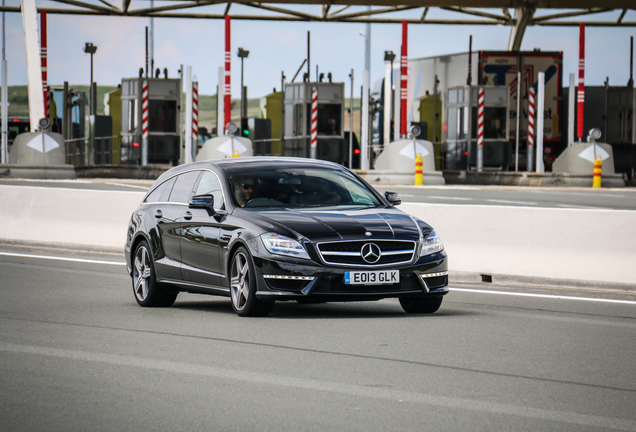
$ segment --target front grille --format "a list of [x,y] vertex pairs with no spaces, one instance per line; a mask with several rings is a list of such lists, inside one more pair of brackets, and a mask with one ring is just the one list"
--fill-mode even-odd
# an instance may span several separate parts
[[316,282],[316,286],[312,291],[312,293],[328,294],[333,293],[370,293],[368,294],[379,293],[422,290],[422,286],[418,280],[417,276],[412,273],[404,273],[400,275],[400,283],[389,285],[346,285],[344,282],[344,275],[326,275]]
[[[380,240],[361,240],[359,241],[346,241],[322,243],[317,244],[318,250],[325,263],[330,264],[335,264],[361,266],[371,266],[402,263],[407,263],[412,260],[415,250],[416,243],[412,241]],[[378,246],[381,252],[380,259],[374,263],[369,263],[363,259],[361,252],[363,247],[368,244],[373,244]]]
[[442,288],[448,285],[448,277],[449,276],[445,275],[443,276],[431,277],[427,278],[423,278],[423,279],[427,286],[429,290],[438,289],[438,288]]

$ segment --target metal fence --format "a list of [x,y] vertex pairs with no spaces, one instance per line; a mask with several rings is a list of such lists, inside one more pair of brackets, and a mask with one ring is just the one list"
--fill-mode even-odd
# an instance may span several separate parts
[[121,136],[110,136],[108,137],[95,137],[93,140],[93,146],[91,147],[89,138],[84,138],[65,140],[66,152],[66,163],[77,167],[97,165],[112,165],[114,160],[120,160],[121,156]]

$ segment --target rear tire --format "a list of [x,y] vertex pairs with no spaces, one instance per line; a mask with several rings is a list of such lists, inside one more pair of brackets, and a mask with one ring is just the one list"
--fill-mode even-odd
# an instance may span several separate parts
[[423,297],[409,297],[399,298],[400,304],[405,312],[412,314],[430,314],[436,312],[440,307],[442,303],[443,298],[442,296],[432,297],[425,296]]
[[230,290],[232,307],[239,316],[248,317],[257,317],[267,316],[273,308],[274,303],[260,301],[256,296],[256,276],[250,255],[244,247],[239,247],[232,258],[230,269]]
[[168,307],[173,305],[176,299],[178,292],[167,289],[156,281],[156,276],[154,266],[154,261],[147,242],[144,240],[139,243],[133,256],[132,282],[133,290],[137,303],[143,307]]

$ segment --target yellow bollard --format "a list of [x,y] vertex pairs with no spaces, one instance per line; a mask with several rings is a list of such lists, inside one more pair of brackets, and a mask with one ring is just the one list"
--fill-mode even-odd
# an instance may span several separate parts
[[415,159],[415,178],[414,185],[423,185],[423,159],[421,153],[417,153]]
[[593,188],[601,188],[601,182],[602,176],[601,178],[602,168],[602,157],[600,156],[596,156],[595,158],[593,176]]

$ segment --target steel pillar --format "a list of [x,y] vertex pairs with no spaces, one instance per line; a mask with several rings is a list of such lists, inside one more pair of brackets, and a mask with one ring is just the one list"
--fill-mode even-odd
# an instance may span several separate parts
[[534,8],[523,7],[515,10],[514,23],[512,26],[508,46],[508,51],[519,51],[525,31],[528,25],[531,25],[535,10]]
[[44,103],[42,89],[41,64],[38,32],[37,13],[35,0],[21,0],[21,6],[23,25],[25,36],[27,68],[29,106],[29,113],[31,124],[31,130],[35,132],[39,120],[44,118]]

